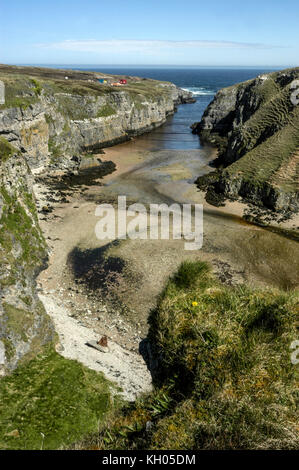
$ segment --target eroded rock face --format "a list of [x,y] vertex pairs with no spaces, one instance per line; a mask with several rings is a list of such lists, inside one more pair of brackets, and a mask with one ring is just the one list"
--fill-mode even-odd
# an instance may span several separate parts
[[[297,131],[299,120],[299,107],[294,105],[291,100],[291,83],[299,77],[299,68],[260,76],[255,79],[219,91],[205,112],[200,122],[192,125],[192,131],[199,134],[203,142],[207,142],[219,148],[217,164],[222,170],[197,180],[199,187],[207,190],[209,199],[213,199],[212,194],[232,198],[240,197],[257,205],[264,206],[274,211],[291,212],[299,209],[299,188],[298,175],[296,169],[298,165],[299,136]],[[219,197],[215,196],[216,202]]]
[[0,375],[4,375],[15,368],[22,360],[31,358],[46,344],[54,340],[55,332],[52,324],[36,294],[35,277],[45,264],[47,257],[46,245],[39,227],[32,189],[32,179],[26,161],[22,156],[16,154],[1,162],[0,169],[0,295],[0,349],[2,353],[0,359]]
[[[132,137],[154,129],[164,123],[168,115],[174,113],[176,105],[186,102],[192,102],[192,94],[171,84],[160,84],[164,94],[154,93],[150,97],[141,93],[133,96],[125,90],[106,93],[99,96],[89,95],[77,95],[73,93],[47,93],[43,90],[36,101],[25,108],[17,107],[0,110],[0,133],[18,149],[22,150],[31,168],[51,166],[66,168],[71,157],[86,151],[93,151],[128,140]],[[155,85],[154,91],[160,85]]]

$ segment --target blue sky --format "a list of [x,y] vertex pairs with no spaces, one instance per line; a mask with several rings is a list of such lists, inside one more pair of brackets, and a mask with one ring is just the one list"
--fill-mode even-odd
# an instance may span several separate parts
[[165,65],[196,65],[217,66],[234,65],[289,66],[298,65],[299,39],[299,0],[251,0],[247,2],[240,0],[181,1],[157,0],[88,0],[14,1],[0,0],[1,16],[0,45],[0,63],[21,64],[101,64],[144,65],[148,64]]

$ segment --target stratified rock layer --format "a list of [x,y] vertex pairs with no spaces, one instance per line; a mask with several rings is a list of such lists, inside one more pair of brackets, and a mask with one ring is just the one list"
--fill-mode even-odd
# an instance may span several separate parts
[[126,86],[121,87],[101,85],[97,80],[98,74],[76,72],[73,79],[71,75],[65,80],[65,74],[69,72],[57,70],[0,66],[0,78],[5,83],[6,103],[0,107],[0,134],[24,153],[31,168],[37,168],[49,165],[64,168],[68,167],[72,156],[94,151],[128,140],[132,137],[149,131],[163,124],[168,116],[174,113],[178,104],[192,101],[192,94],[170,83],[132,77]]

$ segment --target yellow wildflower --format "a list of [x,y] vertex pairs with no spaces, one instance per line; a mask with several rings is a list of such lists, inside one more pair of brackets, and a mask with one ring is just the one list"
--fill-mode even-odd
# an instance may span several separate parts
[[198,306],[198,302],[194,301],[192,303],[193,308],[194,307]]

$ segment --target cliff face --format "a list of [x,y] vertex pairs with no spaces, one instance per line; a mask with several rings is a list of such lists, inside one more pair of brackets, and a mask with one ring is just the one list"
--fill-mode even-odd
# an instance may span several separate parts
[[289,212],[299,209],[299,184],[298,180],[299,142],[299,107],[293,104],[291,98],[292,90],[292,83],[299,78],[299,68],[264,75],[249,81],[219,91],[212,102],[206,110],[200,123],[195,123],[192,127],[194,132],[199,134],[202,140],[218,147],[219,153],[217,161],[219,169],[215,172],[196,181],[199,186],[207,190],[208,198],[217,200],[217,195],[229,198],[240,197],[257,205],[261,205],[276,211]]
[[[98,84],[96,75],[91,73],[19,67],[0,66],[0,79],[5,85],[5,104],[0,105],[0,331],[0,376],[10,372],[21,362],[34,356],[44,345],[55,341],[55,332],[53,326],[37,296],[35,282],[36,275],[43,267],[47,259],[47,247],[39,227],[32,185],[33,181],[32,170],[42,170],[46,173],[57,169],[71,171],[79,168],[82,153],[90,153],[94,150],[123,141],[162,124],[169,114],[173,113],[177,104],[192,101],[191,94],[178,88],[173,84],[129,77],[127,87],[110,87]],[[112,162],[103,162],[103,174],[112,166]]]
[[55,337],[55,331],[37,296],[35,286],[35,276],[45,263],[47,256],[46,245],[39,227],[32,189],[32,179],[25,161],[16,149],[1,137],[0,144],[0,290],[1,294],[0,311],[0,375],[4,375],[16,367],[20,360],[32,358],[45,344],[52,342]]
[[[6,139],[23,152],[31,168],[38,168],[48,165],[66,167],[70,164],[70,157],[128,140],[133,136],[146,132],[164,123],[168,115],[174,113],[176,105],[193,100],[191,94],[170,83],[134,78],[124,87],[112,87],[99,84],[94,74],[77,73],[75,80],[65,79],[65,71],[51,71],[45,75],[41,73],[36,77],[36,69],[28,68],[9,68],[0,66],[0,78],[6,85],[6,103],[0,107],[0,135],[4,135]],[[20,71],[25,73],[19,76]]]

